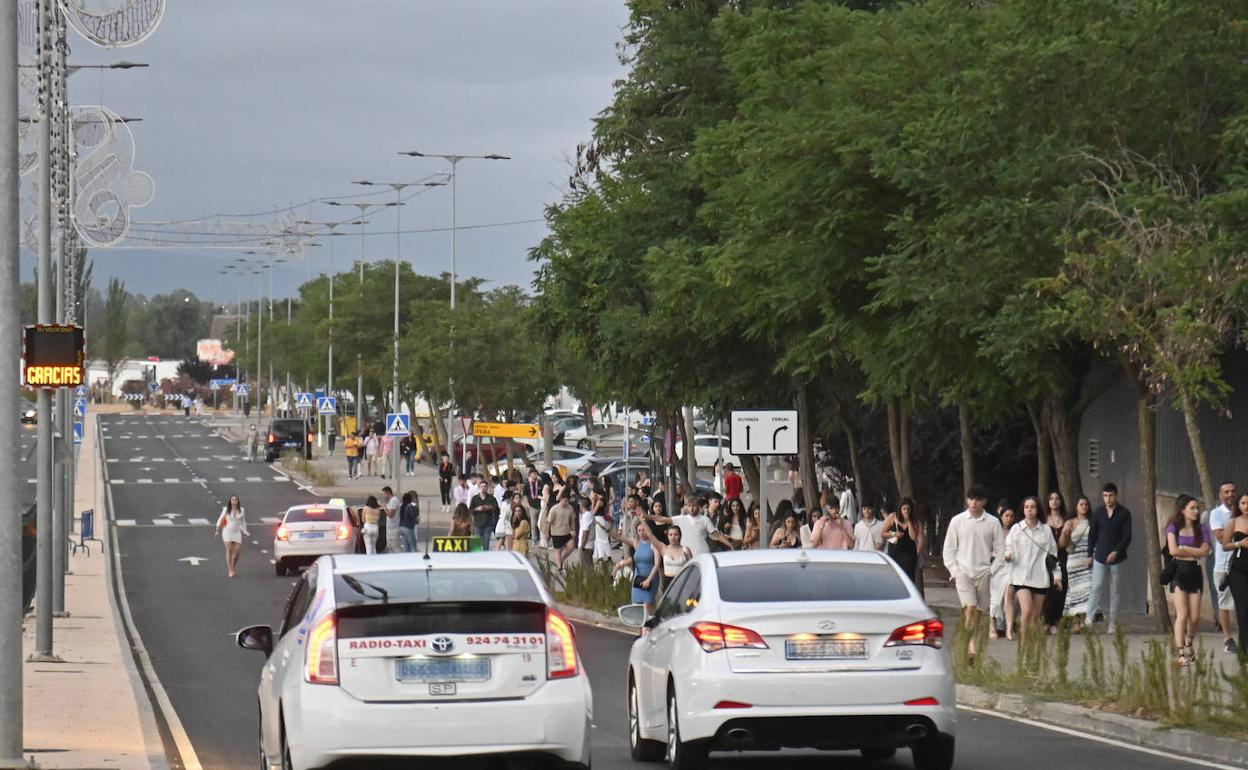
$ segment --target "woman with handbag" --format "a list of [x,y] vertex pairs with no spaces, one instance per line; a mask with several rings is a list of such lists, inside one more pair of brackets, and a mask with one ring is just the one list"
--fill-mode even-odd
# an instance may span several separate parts
[[1014,589],[1020,610],[1020,641],[1025,641],[1033,631],[1039,628],[1044,598],[1051,586],[1061,586],[1061,573],[1049,564],[1049,557],[1056,559],[1057,545],[1052,533],[1045,523],[1039,520],[1039,500],[1034,496],[1023,499],[1022,508],[1023,519],[1010,529],[1006,539],[1004,558],[1010,569],[1010,584]]
[[1232,511],[1232,518],[1228,525],[1222,529],[1223,539],[1220,546],[1231,552],[1228,562],[1227,580],[1234,601],[1239,637],[1239,651],[1241,656],[1248,655],[1248,593],[1248,533],[1248,492],[1240,495]]
[[662,545],[654,538],[650,522],[640,518],[636,525],[636,538],[623,534],[618,536],[612,532],[608,533],[611,540],[624,543],[632,550],[633,571],[631,595],[632,602],[644,604],[648,613],[652,612],[662,573]]
[[1174,566],[1174,576],[1170,584],[1175,610],[1174,639],[1178,664],[1186,666],[1194,662],[1193,640],[1199,623],[1201,599],[1204,587],[1204,577],[1200,561],[1210,554],[1212,537],[1208,526],[1200,523],[1201,512],[1199,502],[1189,495],[1181,495],[1176,502],[1176,511],[1166,531],[1167,547]]

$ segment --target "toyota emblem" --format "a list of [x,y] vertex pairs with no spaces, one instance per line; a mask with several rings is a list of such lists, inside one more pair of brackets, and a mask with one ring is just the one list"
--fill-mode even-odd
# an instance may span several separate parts
[[453,650],[454,644],[451,638],[444,636],[438,636],[432,642],[432,650],[438,654],[448,654]]
[[818,629],[824,631],[830,631],[836,629],[836,622],[829,620],[823,620],[818,623]]

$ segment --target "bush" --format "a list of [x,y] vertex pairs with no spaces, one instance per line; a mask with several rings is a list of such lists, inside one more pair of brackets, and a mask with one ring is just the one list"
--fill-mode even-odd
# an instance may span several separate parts
[[553,575],[547,575],[548,584],[559,600],[569,604],[600,612],[606,615],[613,615],[619,607],[631,603],[631,587],[627,580],[617,580],[613,574],[611,562],[599,562],[589,566],[578,563],[567,567],[564,574],[562,590],[553,584]]

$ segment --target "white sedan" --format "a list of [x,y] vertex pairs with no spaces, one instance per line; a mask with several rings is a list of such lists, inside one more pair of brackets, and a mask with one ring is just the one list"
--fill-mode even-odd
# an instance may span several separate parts
[[343,502],[336,500],[326,505],[296,505],[287,510],[275,532],[273,547],[275,571],[278,576],[286,576],[297,566],[311,564],[318,556],[330,554],[350,554],[355,552],[358,528],[356,521]]
[[[712,467],[721,456],[721,442],[722,444],[722,459],[725,464],[730,463],[737,468],[742,467],[739,458],[730,452],[730,440],[728,436],[722,436],[715,434],[694,434],[694,452],[697,467]],[[684,457],[683,441],[676,441],[675,450],[678,456]]]
[[592,701],[589,683],[577,651],[570,622],[553,608],[553,600],[532,565],[512,552],[465,554],[399,554],[322,557],[297,581],[278,631],[264,624],[243,629],[235,635],[238,646],[266,653],[259,684],[259,765],[270,770],[302,770],[357,760],[372,762],[464,757],[549,759],[584,770],[590,767]]
[[943,644],[943,626],[893,561],[876,552],[795,551],[778,549],[701,555],[686,565],[659,599],[651,618],[640,604],[620,609],[621,620],[646,630],[632,647],[627,668],[631,757],[642,762],[665,758],[673,770],[702,767],[709,751],[775,750],[787,747],[861,751],[866,759],[890,758],[899,747],[910,747],[917,770],[948,770],[953,764],[956,714],[952,666]]

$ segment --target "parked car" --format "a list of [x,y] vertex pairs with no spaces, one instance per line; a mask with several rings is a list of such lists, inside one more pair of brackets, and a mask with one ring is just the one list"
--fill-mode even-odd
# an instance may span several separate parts
[[[595,454],[591,451],[556,444],[553,448],[554,464],[566,474],[579,474],[595,459]],[[522,457],[515,457],[515,464],[522,472],[529,464],[543,472],[547,471],[544,452],[541,448],[528,453]],[[505,453],[487,467],[488,472],[494,475],[503,475],[507,469],[507,462]]]
[[[575,446],[582,449],[592,450],[599,454],[623,455],[626,432],[624,426],[612,425],[594,429],[575,442]],[[643,456],[648,453],[650,445],[643,440],[647,435],[645,431],[631,428],[627,433],[630,456]]]
[[[736,467],[741,468],[740,460],[729,451],[730,443],[730,437],[711,433],[700,433],[694,435],[694,450],[697,467],[712,467],[720,457],[720,443],[722,439],[722,455],[724,463],[731,463]],[[678,456],[683,457],[683,441],[677,440],[675,446]]]
[[311,459],[312,455],[311,447],[315,440],[315,431],[313,424],[301,418],[276,418],[271,421],[266,437],[265,450],[265,462],[273,463],[283,452],[292,452],[300,454],[307,459]]

